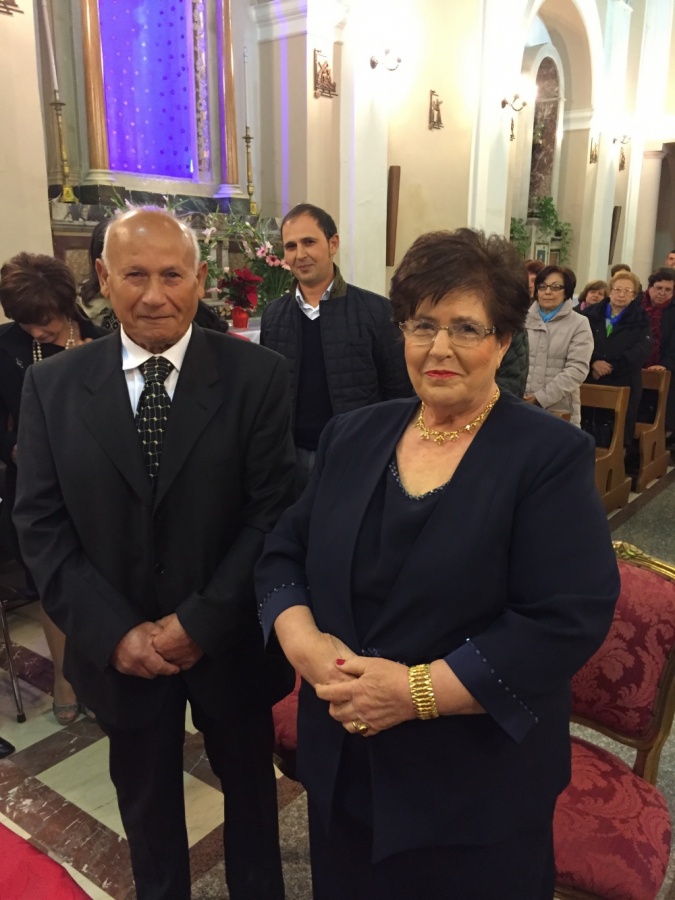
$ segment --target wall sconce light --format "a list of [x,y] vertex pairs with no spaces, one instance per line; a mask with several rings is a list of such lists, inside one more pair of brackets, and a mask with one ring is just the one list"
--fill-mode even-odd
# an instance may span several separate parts
[[395,71],[401,63],[401,58],[395,55],[391,49],[387,48],[383,50],[382,58],[379,58],[373,55],[370,59],[370,65],[373,70],[380,64],[389,71]]
[[[528,105],[527,100],[522,97],[520,93],[514,93],[512,100],[505,98],[501,100],[501,108],[504,109],[508,106],[516,113],[520,112]],[[511,117],[510,130],[510,141],[515,141],[515,124],[514,117]]]
[[502,110],[508,106],[515,112],[519,112],[527,106],[527,102],[519,93],[515,93],[512,100],[508,100],[507,98],[502,99],[501,104]]
[[625,134],[620,137],[616,137],[613,139],[613,143],[620,143],[619,166],[619,171],[625,170],[626,164],[626,155],[624,150],[624,146],[631,142],[631,135]]
[[589,164],[597,164],[598,160],[598,143],[593,137],[591,140],[589,156]]

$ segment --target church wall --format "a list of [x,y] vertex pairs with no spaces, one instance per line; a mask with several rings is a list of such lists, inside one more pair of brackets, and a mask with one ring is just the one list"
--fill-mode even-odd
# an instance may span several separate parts
[[[388,164],[401,166],[401,180],[396,263],[419,234],[434,229],[459,227],[467,224],[469,177],[476,110],[480,52],[480,3],[475,0],[449,5],[442,0],[421,0],[407,5],[399,25],[406,38],[401,47],[402,62],[398,71],[381,75],[382,90],[389,90]],[[430,129],[428,122],[430,90],[435,90],[441,100],[442,129]]]
[[[313,97],[313,62],[314,42],[308,44],[308,81],[309,95],[307,115],[307,157],[308,161],[306,194],[297,201],[291,199],[291,207],[296,202],[307,201],[327,210],[337,221],[339,208],[340,158],[340,125],[341,97]],[[341,44],[328,45],[333,63],[332,71],[339,95],[342,91]],[[325,44],[326,40],[320,40],[319,50]]]
[[307,35],[301,34],[286,38],[264,42],[259,45],[260,70],[261,162],[261,205],[264,215],[281,217],[294,205],[306,199],[307,192],[309,89],[308,78]]
[[42,115],[40,103],[34,27],[33,3],[21,2],[22,14],[0,15],[0,119],[3,137],[0,141],[0,263],[21,251],[52,253],[52,247],[47,196],[47,180]]

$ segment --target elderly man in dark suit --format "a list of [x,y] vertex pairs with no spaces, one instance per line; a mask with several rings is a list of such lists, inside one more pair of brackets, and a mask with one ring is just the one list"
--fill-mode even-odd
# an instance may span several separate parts
[[186,701],[227,799],[225,834],[226,878],[232,900],[280,900],[284,895],[280,864],[270,705],[288,690],[286,668],[275,671],[265,656],[254,604],[252,569],[263,540],[292,494],[294,468],[285,362],[274,353],[219,333],[204,331],[192,322],[207,274],[191,231],[166,211],[139,209],[126,212],[109,227],[99,273],[102,287],[122,325],[119,333],[32,367],[27,374],[18,444],[32,463],[19,483],[15,517],[25,558],[35,578],[46,610],[67,635],[65,669],[81,700],[94,711],[110,742],[110,770],[129,842],[138,898],[181,900],[190,896],[188,845],[184,811],[182,755]]

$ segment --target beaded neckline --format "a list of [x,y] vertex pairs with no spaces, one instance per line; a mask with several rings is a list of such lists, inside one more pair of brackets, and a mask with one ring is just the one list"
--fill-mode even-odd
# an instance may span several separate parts
[[411,494],[404,486],[401,479],[395,455],[390,462],[389,466],[389,470],[394,478],[399,488],[406,497],[414,501],[420,501],[444,491],[450,482],[451,478],[443,484],[431,490],[420,495]]

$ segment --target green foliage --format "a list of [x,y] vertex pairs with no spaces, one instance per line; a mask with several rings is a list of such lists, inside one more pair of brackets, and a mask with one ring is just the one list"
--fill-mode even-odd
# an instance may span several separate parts
[[510,225],[510,233],[509,237],[510,241],[516,248],[520,255],[525,259],[529,253],[530,243],[530,235],[525,222],[522,218],[516,218],[512,217]]
[[559,242],[559,260],[562,265],[569,261],[573,233],[571,223],[561,221],[552,198],[548,196],[544,196],[537,199],[533,210],[532,215],[539,220],[537,226],[537,239],[548,243],[554,236]]

